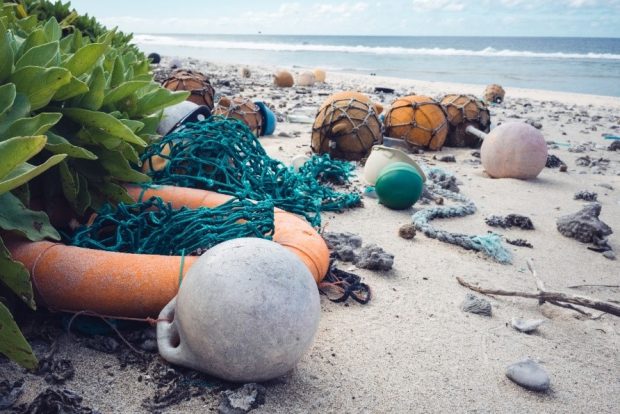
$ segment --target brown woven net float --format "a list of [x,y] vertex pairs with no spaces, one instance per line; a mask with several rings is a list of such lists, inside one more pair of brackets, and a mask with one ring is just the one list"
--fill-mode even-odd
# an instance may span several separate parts
[[162,84],[165,88],[174,91],[190,91],[190,96],[186,99],[197,104],[207,106],[211,111],[214,107],[214,97],[215,91],[208,78],[202,73],[195,71],[182,69],[178,69],[171,73],[169,77]]
[[490,113],[486,104],[481,100],[472,95],[451,94],[446,96],[440,101],[446,112],[449,125],[449,130],[445,145],[451,147],[469,147],[473,148],[477,147],[482,143],[481,139],[476,136],[466,132],[467,126],[472,126],[484,132],[489,132],[490,128]]
[[411,95],[396,100],[392,103],[391,107],[386,115],[384,122],[386,135],[390,137],[405,140],[408,144],[434,150],[442,149],[448,133],[448,125],[445,113],[443,107],[430,97],[424,96]]
[[316,153],[323,154],[327,153],[333,158],[349,160],[360,160],[367,157],[372,146],[383,142],[381,127],[376,105],[366,95],[355,92],[341,92],[328,97],[319,110],[313,126],[311,142],[312,150]]
[[486,87],[484,94],[484,98],[486,102],[502,103],[504,99],[505,95],[505,91],[501,85],[495,84],[491,84]]
[[213,111],[213,115],[220,115],[226,118],[232,118],[240,120],[245,123],[254,134],[255,136],[259,137],[262,127],[263,119],[259,107],[249,99],[241,97],[236,97],[231,99],[227,97],[221,97],[218,101]]

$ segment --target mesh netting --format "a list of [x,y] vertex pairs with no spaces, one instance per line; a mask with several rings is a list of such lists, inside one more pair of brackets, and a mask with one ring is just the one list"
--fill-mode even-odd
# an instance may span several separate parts
[[199,105],[206,105],[211,111],[214,106],[214,99],[215,91],[208,78],[202,73],[190,70],[178,69],[171,73],[169,77],[162,84],[164,88],[174,91],[190,91],[190,96],[186,99]]
[[256,136],[260,135],[263,125],[262,116],[259,107],[252,101],[246,98],[237,97],[232,99],[232,100],[226,97],[223,97],[218,100],[213,112],[214,115],[220,115],[226,118],[232,118],[240,120],[245,123]]
[[[190,125],[165,137],[159,142],[147,148],[142,159],[150,169],[149,173],[156,184],[172,185],[210,190],[244,199],[259,201],[267,200],[283,210],[302,215],[314,226],[321,226],[320,211],[340,211],[360,204],[360,195],[355,192],[338,192],[326,181],[346,183],[354,167],[349,163],[331,160],[329,156],[314,156],[296,173],[279,161],[269,157],[260,143],[245,124],[237,120],[213,116],[207,120]],[[160,163],[154,162],[152,158],[158,156],[166,162]]]
[[71,239],[70,244],[93,249],[141,254],[182,255],[200,254],[211,247],[228,240],[244,237],[254,237],[270,239],[274,231],[274,215],[273,204],[269,202],[254,203],[247,200],[233,199],[217,207],[192,209],[185,208],[175,209],[158,197],[153,197],[148,200],[130,204],[119,203],[116,207],[105,205],[89,225],[78,229]]
[[447,115],[447,119],[450,127],[447,139],[445,145],[451,147],[477,147],[481,144],[482,140],[475,136],[466,132],[466,128],[471,125],[484,132],[490,131],[490,112],[487,105],[482,101],[471,95],[447,95],[442,99],[441,103],[445,110]]

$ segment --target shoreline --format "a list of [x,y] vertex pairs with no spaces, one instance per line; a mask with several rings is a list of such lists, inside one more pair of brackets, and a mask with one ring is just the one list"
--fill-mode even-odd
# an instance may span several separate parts
[[[620,289],[603,285],[617,286],[620,262],[588,249],[587,245],[561,235],[557,229],[556,218],[579,211],[585,202],[573,198],[581,190],[595,191],[602,206],[600,218],[615,231],[608,239],[617,255],[620,250],[620,151],[610,151],[600,134],[620,130],[620,98],[569,96],[533,90],[508,90],[504,103],[490,107],[493,123],[532,120],[540,124],[550,152],[566,163],[567,171],[546,167],[536,180],[489,179],[470,148],[448,148],[411,155],[417,160],[454,174],[462,194],[474,201],[477,211],[470,216],[433,221],[439,229],[473,235],[495,232],[507,239],[526,239],[534,248],[506,245],[513,256],[513,265],[503,265],[475,252],[428,238],[420,232],[410,241],[398,236],[400,226],[411,223],[413,213],[428,206],[418,204],[407,210],[389,210],[371,198],[363,198],[363,206],[338,213],[325,212],[321,217],[328,232],[354,232],[367,244],[376,244],[395,256],[393,269],[386,271],[359,270],[350,263],[338,262],[338,268],[358,274],[372,289],[373,298],[368,305],[333,303],[321,295],[321,318],[314,344],[291,373],[265,384],[265,404],[250,412],[257,414],[395,412],[546,412],[550,413],[577,412],[615,413],[620,405],[620,318],[593,312],[591,317],[546,303],[518,297],[482,296],[492,304],[491,317],[462,312],[461,305],[469,291],[457,283],[456,276],[485,287],[519,291],[536,291],[536,282],[527,271],[526,260],[533,259],[538,273],[549,289],[620,302]],[[187,371],[166,363],[153,352],[146,363],[130,353],[117,336],[92,338],[78,332],[69,335],[56,320],[32,323],[33,332],[45,332],[59,342],[58,358],[69,359],[75,368],[75,377],[55,388],[72,390],[84,398],[84,404],[102,412],[153,412],[147,403],[164,394],[176,402],[156,410],[167,413],[217,411],[221,391],[239,386],[192,377]],[[268,155],[287,164],[296,155],[309,152],[312,125],[287,122],[287,114],[299,109],[318,107],[331,93],[354,88],[386,103],[407,92],[436,94],[485,90],[476,85],[430,83],[392,78],[328,73],[327,83],[308,88],[275,88],[271,74],[275,68],[213,63],[187,58],[182,66],[208,74],[217,92],[264,100],[274,107],[279,119],[274,135],[259,138]],[[506,367],[528,356],[538,361],[551,376],[551,391],[539,394],[520,387],[506,377]],[[10,363],[0,361],[0,377],[13,381],[24,379],[26,388],[18,403],[27,403],[48,386],[43,376],[24,372]],[[520,214],[531,218],[535,230],[497,228],[486,225],[486,216]],[[538,333],[522,334],[510,326],[512,318],[544,319]],[[364,190],[363,168],[358,162],[349,189]],[[395,87],[397,95],[375,94],[374,86]],[[149,339],[156,338],[154,330],[145,324],[137,333]],[[34,348],[42,356],[47,348],[40,337]],[[455,162],[441,162],[436,155],[454,154]],[[249,67],[251,78],[240,78],[240,67]],[[117,350],[104,349],[113,340]],[[549,95],[565,100],[549,101]],[[558,146],[550,141],[569,142]],[[162,68],[172,59],[164,58]]]

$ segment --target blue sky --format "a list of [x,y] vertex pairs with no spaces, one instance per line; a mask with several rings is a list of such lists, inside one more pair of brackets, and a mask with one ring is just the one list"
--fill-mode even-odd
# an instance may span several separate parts
[[246,34],[261,32],[267,34],[360,35],[459,35],[518,36],[565,36],[620,37],[620,0],[432,0],[346,1],[324,0],[303,2],[299,1],[250,0],[232,1],[184,0],[180,1],[160,0],[72,0],[72,4],[79,12],[94,15],[110,27],[117,26],[122,30],[139,33],[201,33]]

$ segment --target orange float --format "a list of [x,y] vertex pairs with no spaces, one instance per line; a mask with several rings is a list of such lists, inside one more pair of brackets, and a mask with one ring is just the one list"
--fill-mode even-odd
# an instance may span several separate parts
[[446,139],[448,132],[448,125],[445,113],[441,105],[431,98],[424,96],[412,95],[395,100],[385,117],[384,123],[386,135],[389,137],[403,139],[409,144],[435,150],[441,149]]
[[[92,311],[103,315],[123,317],[155,317],[176,294],[183,277],[199,256],[186,256],[142,255],[89,249],[45,241],[33,242],[18,240],[7,240],[7,246],[14,259],[24,264],[30,272],[35,291],[41,304],[53,310],[72,311]],[[318,283],[323,279],[329,268],[329,251],[322,237],[304,220],[292,214],[276,208],[274,212],[274,230],[273,240],[294,253],[302,260]],[[169,186],[160,186],[147,189],[131,186],[127,191],[136,200],[157,196],[170,203],[175,208],[215,207],[229,200],[230,196],[203,190]]]

